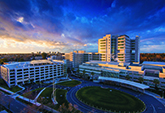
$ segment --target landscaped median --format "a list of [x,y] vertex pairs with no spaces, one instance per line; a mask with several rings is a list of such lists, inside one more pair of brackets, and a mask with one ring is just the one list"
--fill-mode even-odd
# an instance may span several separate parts
[[91,87],[85,87],[79,90],[76,94],[77,98],[81,101],[85,103],[90,106],[103,110],[111,112],[141,112],[145,110],[145,104],[139,99],[129,94],[113,89],[108,88],[104,88],[93,86],[89,86]]
[[28,98],[34,100],[38,94],[43,88],[39,88],[31,91],[28,91],[21,96],[23,96]]
[[66,112],[66,113],[70,111],[71,110],[73,112],[77,113],[81,112],[77,110],[70,104],[69,103],[66,99],[66,96],[67,90],[60,89],[56,89],[55,93],[56,99],[58,103],[59,104],[54,105],[52,101],[52,97],[51,97],[53,90],[52,88],[46,88],[41,94],[37,100],[39,102],[45,105],[57,110],[61,112]]
[[61,85],[64,86],[73,87],[77,85],[81,84],[81,82],[76,80],[70,80],[72,81],[67,81],[55,84],[57,85]]

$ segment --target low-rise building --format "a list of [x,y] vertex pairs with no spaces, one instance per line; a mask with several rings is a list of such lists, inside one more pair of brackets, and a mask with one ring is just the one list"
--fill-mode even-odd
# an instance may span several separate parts
[[1,68],[1,75],[2,77],[6,82],[9,87],[14,86],[19,84],[23,84],[31,82],[39,82],[48,80],[52,80],[54,76],[55,77],[64,76],[64,62],[62,61],[59,62],[59,61],[40,60],[39,60],[32,60],[34,61],[26,62],[19,62],[11,63],[6,65],[2,65]]
[[[147,68],[143,70],[144,67],[142,63],[142,65],[136,65],[128,63],[111,62],[95,61],[88,61],[90,62],[83,63],[83,64],[79,66],[80,73],[83,74],[84,74],[85,71],[85,75],[86,74],[90,76],[93,71],[94,75],[106,77],[118,78],[125,79],[128,74],[130,78],[130,80],[134,81],[139,82],[139,78],[142,77],[144,79],[144,83],[150,86],[154,86],[153,80],[156,79],[158,79],[160,82],[159,87],[165,88],[165,76],[161,76],[165,74],[165,73],[161,72],[159,71],[161,70],[155,70],[154,71],[155,67],[147,69]],[[159,68],[157,67],[156,69],[159,69],[160,67]],[[147,67],[146,64],[145,67]]]

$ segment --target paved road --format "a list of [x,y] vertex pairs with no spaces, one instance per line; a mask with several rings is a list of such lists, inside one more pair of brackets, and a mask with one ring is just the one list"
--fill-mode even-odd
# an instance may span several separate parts
[[106,85],[101,84],[92,82],[79,79],[75,77],[73,77],[73,78],[82,82],[82,84],[72,88],[68,91],[67,96],[67,100],[74,105],[75,104],[77,105],[79,110],[85,113],[90,112],[88,111],[93,111],[101,113],[103,113],[105,112],[98,109],[91,107],[85,104],[78,100],[76,96],[76,92],[80,89],[87,86],[101,86],[111,88],[125,92],[134,96],[140,99],[144,102],[146,106],[146,110],[142,113],[165,113],[165,108],[162,103],[161,104],[158,100],[151,96],[138,92],[134,91],[121,87]]
[[[20,102],[13,98],[9,95],[7,95],[3,93],[1,93],[0,98],[0,103],[7,108],[9,107],[10,111],[12,111],[14,113],[22,113],[20,112],[25,113],[27,113],[29,111],[33,113],[37,113],[38,112],[28,106]],[[24,112],[23,109],[26,109]]]

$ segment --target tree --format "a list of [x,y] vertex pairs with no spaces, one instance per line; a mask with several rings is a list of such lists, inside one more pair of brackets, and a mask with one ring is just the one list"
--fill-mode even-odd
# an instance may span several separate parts
[[91,72],[92,78],[93,81],[94,72]]
[[72,73],[74,73],[74,68],[72,68]]
[[22,57],[19,61],[21,62],[25,60],[23,59]]
[[78,77],[79,75],[79,69],[77,69]]
[[158,89],[157,85],[161,83],[160,82],[158,79],[154,79],[153,82],[155,85],[155,89],[157,90]]
[[67,72],[70,77],[71,72],[70,68],[67,68]]
[[140,83],[143,83],[144,80],[143,77],[139,77],[138,80]]
[[58,108],[59,113],[60,112],[61,113],[82,113],[78,110],[76,109],[78,109],[77,105],[74,105],[74,106],[70,103],[69,103],[67,108],[64,103]]
[[0,59],[0,64],[4,64],[4,62],[8,62],[8,59],[7,58],[4,58]]
[[46,59],[47,55],[48,54],[44,52],[41,54],[43,59]]
[[85,79],[85,77],[86,71],[84,70],[83,69],[83,75]]
[[130,76],[128,75],[127,75],[124,77],[128,80],[130,80]]

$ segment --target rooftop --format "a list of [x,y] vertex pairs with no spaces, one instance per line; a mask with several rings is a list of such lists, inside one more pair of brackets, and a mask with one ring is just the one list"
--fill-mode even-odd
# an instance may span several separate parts
[[125,63],[127,62],[123,63],[117,62],[112,62],[100,61],[96,61],[92,60],[88,62],[85,63],[90,63],[103,64],[116,65],[129,65],[131,63]]
[[4,65],[3,66],[10,69],[19,68],[28,67],[32,65],[32,66],[38,64],[42,65],[47,64],[60,63],[64,63],[61,61],[58,62],[57,60],[53,61],[45,60],[31,60],[33,61],[21,62],[17,62],[11,63]]
[[135,82],[127,80],[125,80],[117,78],[103,77],[99,76],[98,80],[99,79],[104,80],[108,80],[121,83],[133,86],[141,89],[145,89],[149,88],[149,86]]
[[144,65],[150,65],[161,66],[165,66],[165,62],[157,62],[149,61],[145,61],[141,64]]
[[37,64],[50,63],[48,64],[54,63],[48,60],[33,60],[29,63],[32,64]]

